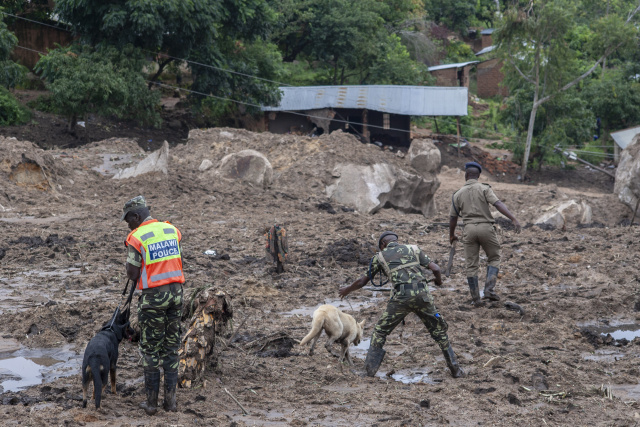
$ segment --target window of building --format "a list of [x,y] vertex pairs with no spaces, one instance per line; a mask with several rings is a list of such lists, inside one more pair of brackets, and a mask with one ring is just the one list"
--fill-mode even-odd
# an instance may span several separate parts
[[390,129],[390,114],[386,113],[383,113],[383,128],[386,129]]

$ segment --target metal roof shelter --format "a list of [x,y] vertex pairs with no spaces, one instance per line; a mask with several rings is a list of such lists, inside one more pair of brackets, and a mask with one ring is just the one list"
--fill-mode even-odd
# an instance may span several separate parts
[[489,46],[481,50],[474,55],[479,56],[480,56],[490,52],[494,50],[497,47],[494,45],[490,46]]
[[485,29],[481,31],[481,35],[490,35],[494,33],[495,29],[491,28],[487,29]]
[[427,116],[467,116],[468,89],[464,87],[437,87],[415,86],[375,85],[363,85],[361,86],[316,86],[294,87],[279,87],[283,95],[279,106],[263,106],[262,111],[299,111],[329,108],[363,109],[402,115]]
[[610,135],[616,143],[621,149],[625,149],[633,140],[636,135],[640,134],[640,126],[630,128],[612,133]]
[[470,62],[447,64],[440,65],[428,67],[428,71],[430,71],[430,72],[444,69],[455,68],[462,68],[467,66],[473,64],[479,63],[479,61],[470,61]]

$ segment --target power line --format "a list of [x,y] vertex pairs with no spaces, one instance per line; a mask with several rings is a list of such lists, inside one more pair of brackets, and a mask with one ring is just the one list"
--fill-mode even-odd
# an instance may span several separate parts
[[[140,49],[143,51],[153,55],[157,55],[205,67],[246,77],[273,83],[284,86],[293,87],[293,86],[286,83],[259,77],[252,75],[231,70],[182,58],[176,57],[163,53],[150,51],[146,49]],[[72,33],[72,31],[67,29],[26,18],[16,15],[1,11],[0,13],[19,19]],[[497,132],[491,131],[489,129],[476,127],[461,123],[460,126],[470,129],[474,129],[489,133],[491,135],[496,135],[505,138],[517,138]],[[45,54],[45,52],[41,52],[21,46],[16,46],[23,49]],[[390,128],[387,130],[396,130],[404,132],[411,132],[400,129]],[[241,102],[226,98],[217,97],[218,98],[235,102]],[[333,121],[355,124],[352,122],[337,120]],[[382,127],[369,125],[369,127],[385,129]],[[304,116],[315,118],[315,116],[306,115]],[[206,96],[216,96],[204,94],[199,94]],[[521,142],[513,141],[515,143],[524,144]],[[246,103],[246,105],[254,106],[252,104]],[[301,113],[291,113],[295,114],[304,115]]]
[[[160,86],[170,88],[204,96],[232,102],[243,105],[255,107],[260,109],[264,106],[261,105],[250,103],[243,101],[239,101],[229,98],[214,95],[183,88],[158,82],[153,82],[147,79],[147,82]],[[330,121],[352,125],[363,125],[365,124],[350,121],[318,116],[287,110],[280,110],[277,112],[282,112],[310,118],[325,120],[330,119]],[[386,128],[382,126],[367,124],[365,125],[369,128],[373,128],[387,130],[391,130],[408,133],[413,132],[410,130],[395,128]]]
[[[145,49],[140,50],[152,55],[157,55],[197,65],[229,73],[277,84],[284,86],[293,86],[286,83],[268,79],[245,73],[243,73],[199,62],[182,58],[176,57],[160,52],[155,52]],[[68,32],[73,33],[70,30],[52,25],[47,24],[40,21],[33,20],[15,15],[6,12],[0,11],[0,13],[19,19]]]

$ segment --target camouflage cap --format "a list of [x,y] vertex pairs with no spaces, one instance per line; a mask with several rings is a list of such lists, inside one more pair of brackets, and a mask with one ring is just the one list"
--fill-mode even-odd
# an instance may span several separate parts
[[378,242],[378,247],[380,247],[382,242],[385,237],[390,236],[395,236],[397,240],[398,237],[396,233],[391,231],[384,231],[380,236]]
[[121,220],[124,220],[127,214],[128,213],[137,209],[147,207],[146,201],[144,197],[140,195],[131,199],[124,204],[123,210],[123,214]]

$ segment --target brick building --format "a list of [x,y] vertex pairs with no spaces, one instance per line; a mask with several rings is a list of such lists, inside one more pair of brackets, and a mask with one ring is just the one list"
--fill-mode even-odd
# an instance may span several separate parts
[[429,67],[428,70],[436,79],[436,86],[455,87],[469,87],[469,76],[471,67],[480,61],[472,61],[470,62],[451,64],[447,64]]
[[482,49],[475,54],[481,61],[477,66],[477,95],[481,98],[490,98],[498,95],[504,97],[508,96],[508,89],[500,84],[504,81],[504,74],[500,71],[503,65],[502,61],[491,54],[495,47],[492,43],[492,39],[493,29],[486,29],[481,32],[482,38]]
[[56,45],[67,46],[73,41],[73,36],[71,32],[62,28],[59,29],[41,25],[22,20],[16,20],[11,29],[18,39],[18,45],[23,48],[16,47],[11,55],[12,59],[32,70],[40,58],[39,52],[47,52],[47,49],[55,49]]

